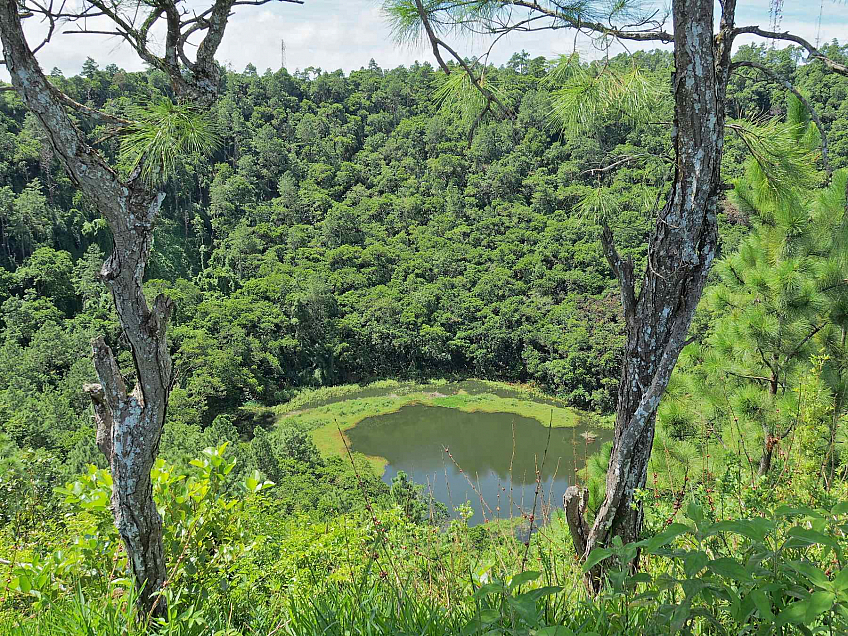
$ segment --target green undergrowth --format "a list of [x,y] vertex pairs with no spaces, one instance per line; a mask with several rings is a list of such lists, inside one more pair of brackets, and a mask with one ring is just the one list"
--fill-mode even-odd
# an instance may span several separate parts
[[[583,566],[576,561],[567,525],[558,512],[526,542],[516,537],[508,523],[469,527],[467,515],[442,526],[409,518],[401,505],[380,505],[323,518],[312,513],[280,514],[273,485],[248,475],[239,486],[239,496],[220,496],[234,472],[225,444],[183,469],[158,463],[153,492],[164,515],[169,578],[162,598],[169,610],[166,620],[153,620],[134,609],[135,590],[126,576],[126,560],[110,518],[108,473],[93,469],[79,481],[64,488],[63,514],[55,527],[38,528],[25,546],[19,536],[0,534],[0,557],[13,564],[1,566],[0,634],[239,636],[280,634],[303,636],[453,635],[590,636],[677,634],[839,634],[848,629],[848,570],[846,563],[848,516],[844,483],[831,492],[815,486],[815,480],[796,471],[794,485],[778,473],[752,482],[739,467],[728,470],[709,484],[695,484],[680,501],[670,493],[639,493],[645,503],[646,529],[640,542],[623,545],[619,540],[593,552]],[[606,558],[606,575],[600,595],[588,597],[581,573]],[[640,552],[638,573],[623,565]],[[373,501],[365,488],[361,493],[366,502]],[[780,504],[794,497],[796,505]]]

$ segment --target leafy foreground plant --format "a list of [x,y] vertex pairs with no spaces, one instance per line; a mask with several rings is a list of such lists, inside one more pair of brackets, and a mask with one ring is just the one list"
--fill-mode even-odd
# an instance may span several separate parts
[[608,569],[608,586],[602,598],[613,628],[628,629],[631,608],[650,609],[653,633],[839,634],[848,632],[848,569],[844,568],[845,532],[848,527],[848,502],[839,503],[829,511],[781,506],[776,509],[772,518],[707,521],[702,506],[692,502],[685,513],[691,523],[673,523],[654,537],[626,545],[614,540],[610,548],[593,550],[584,566],[587,570],[608,559],[613,563],[630,563],[641,552],[650,565],[645,572],[631,574],[628,568],[618,566]]
[[[160,514],[169,521],[163,541],[173,559],[169,564],[165,588],[176,588],[175,596],[197,590],[202,601],[207,595],[202,592],[212,584],[226,585],[233,564],[261,543],[265,537],[248,534],[241,512],[252,497],[273,484],[262,479],[258,472],[248,475],[241,484],[245,497],[229,499],[223,495],[227,477],[236,465],[226,457],[227,442],[216,448],[206,448],[201,458],[195,459],[183,470],[157,460],[151,475],[155,500]],[[60,622],[79,619],[81,625],[109,616],[122,616],[124,624],[132,624],[136,617],[128,605],[105,605],[98,613],[85,598],[123,598],[137,594],[132,581],[120,574],[126,571],[125,556],[111,521],[109,506],[112,480],[108,471],[91,466],[82,479],[57,490],[78,514],[70,519],[71,529],[78,534],[69,545],[44,555],[35,552],[17,555],[12,565],[6,589],[32,601],[31,609],[35,615],[48,608],[61,607],[57,614]],[[67,598],[72,590],[76,590],[73,603],[68,604]],[[168,605],[166,617],[173,618],[175,610]],[[140,620],[145,623],[150,617],[142,616]]]
[[[236,463],[226,458],[227,444],[209,450],[182,470],[159,461],[153,476],[157,504],[171,531],[164,537],[174,556],[163,592],[167,614],[154,618],[138,613],[134,583],[124,576],[123,554],[108,515],[109,473],[92,468],[85,477],[61,490],[75,514],[66,516],[67,532],[76,539],[55,538],[61,548],[39,555],[32,550],[16,554],[0,607],[0,634],[172,634],[181,636],[255,634],[370,636],[397,634],[452,635],[603,636],[617,634],[839,634],[848,631],[848,570],[844,569],[848,503],[831,504],[828,509],[780,507],[763,518],[715,520],[716,510],[768,510],[768,480],[750,486],[731,480],[715,492],[707,510],[699,506],[697,489],[680,522],[662,524],[669,511],[662,505],[657,510],[660,532],[644,540],[593,551],[584,567],[605,566],[605,585],[598,596],[588,600],[578,568],[569,560],[551,560],[569,540],[560,514],[533,536],[527,547],[492,526],[469,528],[466,519],[454,520],[447,529],[410,521],[402,506],[325,520],[281,519],[268,497],[260,493],[271,485],[255,473],[244,480],[242,497],[227,498],[225,487]],[[642,570],[634,573],[627,564],[640,557]],[[524,571],[525,561],[541,571]],[[835,502],[842,492],[827,495]]]

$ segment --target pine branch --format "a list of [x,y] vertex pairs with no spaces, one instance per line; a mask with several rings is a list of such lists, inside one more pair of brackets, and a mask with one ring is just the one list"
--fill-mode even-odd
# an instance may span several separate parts
[[[538,12],[564,24],[568,27],[584,31],[591,31],[595,33],[612,37],[618,39],[637,41],[658,41],[668,43],[675,41],[673,35],[659,29],[640,30],[632,31],[594,21],[584,20],[578,16],[570,15],[563,10],[550,9],[542,6],[537,1],[519,0],[507,0],[504,4],[528,9]],[[650,23],[650,19],[646,19],[640,26]]]
[[826,131],[815,109],[809,100],[805,97],[788,81],[783,79],[770,69],[764,65],[757,62],[749,61],[739,61],[731,64],[731,72],[736,69],[746,67],[758,70],[772,79],[794,94],[804,105],[820,132],[822,148],[822,159],[825,170],[830,178],[832,175],[833,171],[829,161],[828,142]]

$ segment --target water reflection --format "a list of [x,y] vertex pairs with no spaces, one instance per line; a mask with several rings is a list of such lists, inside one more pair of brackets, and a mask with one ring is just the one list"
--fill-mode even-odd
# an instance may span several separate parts
[[449,408],[413,405],[401,408],[398,412],[365,420],[346,432],[354,451],[386,458],[389,463],[383,479],[389,484],[398,471],[405,471],[415,482],[426,485],[436,499],[446,504],[450,511],[468,500],[476,512],[469,523],[474,524],[487,520],[529,514],[532,509],[536,485],[536,469],[540,469],[543,498],[559,507],[564,491],[574,481],[575,471],[583,467],[587,456],[597,452],[603,442],[611,438],[611,431],[581,427],[548,429],[536,420],[508,413],[468,413]]

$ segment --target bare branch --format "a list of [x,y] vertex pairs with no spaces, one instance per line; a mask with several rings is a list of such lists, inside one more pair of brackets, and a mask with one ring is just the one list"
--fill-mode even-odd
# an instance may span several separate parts
[[786,32],[774,32],[766,31],[757,26],[738,27],[732,31],[732,37],[742,34],[752,34],[771,39],[775,39],[793,42],[801,46],[806,49],[811,57],[819,60],[825,64],[831,71],[844,76],[848,76],[848,67],[829,58],[820,52],[818,48],[802,37]]
[[789,360],[812,338],[823,328],[828,324],[826,322],[821,324],[814,327],[810,332],[787,354],[786,359]]
[[[725,373],[729,375],[743,379],[746,379],[761,382],[769,383],[773,382],[772,378],[761,376],[757,376],[738,373],[731,371],[726,370]],[[785,388],[785,384],[778,381],[778,384]]]
[[629,322],[635,314],[636,303],[632,259],[622,259],[616,249],[613,234],[606,222],[602,221],[601,243],[606,259],[617,278],[621,288],[621,297],[625,315],[625,319]]
[[94,30],[85,29],[79,28],[63,31],[63,35],[104,35],[113,36],[126,37],[126,34],[118,31],[114,31]]
[[599,168],[591,168],[580,173],[579,176],[590,174],[596,174],[605,173],[621,165],[650,155],[647,153],[640,153],[633,155],[626,155],[614,162],[606,166]]
[[90,116],[113,124],[120,127],[130,125],[134,122],[114,115],[112,115],[85,105],[74,100],[62,91],[56,91],[57,97],[65,104],[76,110],[83,112]]

